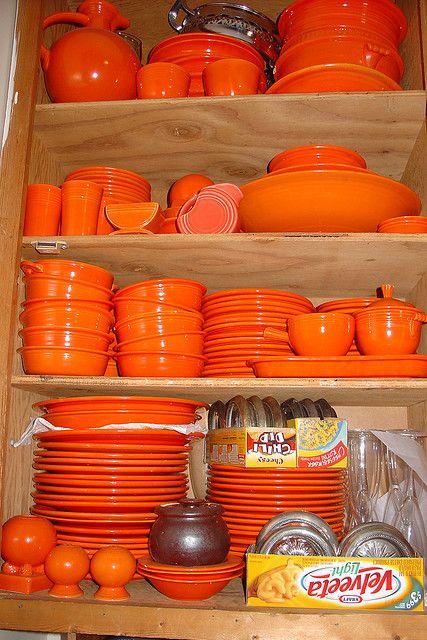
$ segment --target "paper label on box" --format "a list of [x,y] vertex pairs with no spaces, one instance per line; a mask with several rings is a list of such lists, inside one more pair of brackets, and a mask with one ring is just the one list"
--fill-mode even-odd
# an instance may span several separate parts
[[247,602],[249,606],[268,607],[349,609],[363,610],[380,609],[406,611],[418,611],[423,609],[424,581],[424,563],[422,558],[356,558],[247,554]]
[[347,421],[335,418],[303,418],[288,421],[289,426],[294,426],[296,431],[297,453],[297,467],[304,468],[347,467]]

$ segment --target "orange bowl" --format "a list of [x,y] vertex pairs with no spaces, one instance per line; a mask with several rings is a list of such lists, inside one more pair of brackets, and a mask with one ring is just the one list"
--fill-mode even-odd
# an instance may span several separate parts
[[24,302],[22,305],[24,310],[19,317],[20,321],[24,328],[32,326],[38,326],[49,327],[53,326],[70,327],[85,329],[92,329],[103,332],[109,332],[115,319],[110,311],[113,309],[113,303],[106,301],[97,301],[62,298],[46,298],[39,300],[36,299]]
[[115,316],[118,323],[127,320],[132,317],[145,315],[146,314],[161,314],[165,312],[178,312],[194,313],[194,309],[190,307],[182,305],[178,303],[160,302],[154,299],[141,299],[130,297],[121,296],[113,299],[115,311]]
[[422,326],[426,319],[425,315],[415,311],[401,309],[381,310],[368,310],[356,315],[356,332],[355,337],[357,347],[362,355],[404,355],[416,353],[421,337]]
[[130,352],[117,353],[117,363],[120,376],[131,377],[200,377],[206,359],[202,356],[183,354],[179,352],[153,351],[128,351]]
[[96,285],[104,288],[111,289],[114,277],[112,273],[104,269],[91,264],[80,262],[64,260],[49,259],[47,260],[40,260],[36,262],[24,261],[21,262],[21,268],[26,275],[30,275],[34,273],[42,273],[72,280],[77,280]]
[[396,49],[383,47],[371,39],[358,35],[337,34],[316,38],[312,38],[285,48],[275,63],[275,76],[277,80],[286,75],[307,67],[318,65],[340,63],[347,63],[360,65],[377,70],[398,83],[402,77],[404,69],[404,65],[401,57]]
[[71,328],[39,326],[32,326],[19,331],[19,335],[22,339],[23,345],[29,347],[46,346],[71,347],[87,349],[92,349],[98,351],[107,351],[112,341],[110,333],[101,332],[96,330],[76,328]]
[[295,354],[303,356],[341,356],[347,353],[353,341],[355,333],[355,320],[350,314],[332,313],[321,313],[303,314],[287,319],[289,343]]
[[25,373],[31,375],[87,376],[103,376],[107,367],[109,356],[107,352],[78,348],[51,346],[34,346],[32,347],[22,347],[17,350],[21,355]]
[[156,589],[169,598],[177,600],[206,600],[222,590],[230,581],[230,577],[215,579],[211,579],[204,581],[201,579],[192,580],[187,577],[183,576],[181,580],[177,579],[173,579],[166,577],[152,576],[146,577]]
[[120,341],[131,340],[137,338],[143,338],[155,334],[162,335],[171,332],[188,332],[201,331],[203,324],[203,316],[197,312],[188,312],[170,311],[172,312],[154,313],[131,317],[115,324],[115,331]]
[[112,291],[108,288],[74,279],[74,280],[42,273],[35,273],[31,275],[24,276],[23,280],[25,285],[26,299],[31,300],[51,297],[74,298],[80,299],[105,300],[109,301],[112,297]]
[[145,300],[151,300],[184,306],[199,311],[201,307],[202,299],[206,291],[206,287],[202,284],[196,281],[172,278],[139,282],[121,289],[116,294],[114,300],[116,301],[123,297],[140,299]]
[[201,330],[196,332],[177,332],[165,333],[161,335],[152,335],[133,339],[118,343],[117,348],[119,352],[140,351],[146,350],[161,351],[178,351],[185,354],[203,355],[204,334]]

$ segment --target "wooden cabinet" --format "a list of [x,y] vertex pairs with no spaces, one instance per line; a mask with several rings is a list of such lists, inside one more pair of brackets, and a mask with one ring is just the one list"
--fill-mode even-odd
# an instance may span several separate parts
[[[427,412],[427,379],[253,379],[146,379],[26,376],[16,353],[19,305],[23,295],[19,272],[19,258],[38,259],[33,238],[21,238],[24,193],[28,181],[60,184],[69,171],[82,165],[105,164],[138,171],[153,184],[153,199],[165,204],[165,194],[172,181],[188,172],[206,173],[214,180],[242,184],[263,174],[271,157],[285,148],[308,143],[332,143],[353,148],[364,156],[371,170],[407,183],[427,202],[425,179],[425,94],[422,75],[422,34],[425,29],[424,3],[407,0],[399,2],[409,19],[409,35],[402,48],[406,66],[403,92],[258,96],[80,104],[49,104],[45,94],[38,61],[39,35],[35,27],[46,14],[62,9],[74,10],[79,2],[24,0],[19,3],[16,37],[17,50],[12,115],[5,137],[1,169],[0,200],[2,319],[0,346],[3,364],[0,386],[2,444],[3,518],[29,510],[32,471],[30,448],[12,449],[8,441],[20,435],[32,413],[31,404],[41,398],[81,394],[163,394],[167,384],[168,394],[210,401],[239,393],[290,397],[324,397],[356,426],[425,428]],[[396,295],[427,309],[427,237],[395,236],[368,234],[295,234],[216,236],[93,237],[66,238],[66,249],[60,249],[61,257],[87,261],[113,270],[119,286],[154,277],[191,277],[206,284],[210,292],[230,287],[261,286],[297,291],[316,301],[355,295],[371,295],[382,282],[395,283]],[[208,602],[183,604],[168,600],[141,581],[131,585],[132,600],[120,605],[93,601],[91,584],[83,600],[72,602],[52,600],[45,593],[24,597],[4,593],[0,601],[0,628],[119,634],[198,640],[243,639],[351,638],[359,631],[368,640],[399,638],[419,640],[425,637],[425,616],[390,613],[289,612],[246,609],[241,583],[237,581]],[[115,2],[132,21],[131,31],[142,38],[145,55],[156,42],[172,33],[166,22],[171,1],[119,0]],[[249,4],[274,18],[288,2],[277,0],[258,0]],[[419,352],[427,353],[426,334]]]

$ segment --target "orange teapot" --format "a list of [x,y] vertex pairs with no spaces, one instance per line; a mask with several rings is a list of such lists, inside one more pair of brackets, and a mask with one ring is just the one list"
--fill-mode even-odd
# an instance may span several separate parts
[[137,55],[125,40],[113,31],[129,27],[129,20],[123,16],[113,4],[104,0],[85,0],[75,13],[59,13],[48,16],[43,22],[43,30],[55,24],[68,23],[79,25],[77,29],[69,31],[55,41],[50,49],[41,45],[41,63],[44,73],[46,88],[52,102],[72,102],[112,100],[127,100],[136,98],[136,74],[141,65]]

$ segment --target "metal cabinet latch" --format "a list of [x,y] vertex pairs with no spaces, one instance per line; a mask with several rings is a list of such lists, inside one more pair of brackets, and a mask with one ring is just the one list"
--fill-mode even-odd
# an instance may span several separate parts
[[48,254],[55,255],[60,254],[61,250],[68,249],[68,243],[61,241],[42,241],[38,240],[40,241],[35,241],[31,242],[31,244],[39,254]]

